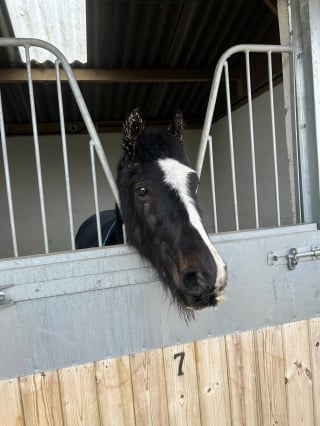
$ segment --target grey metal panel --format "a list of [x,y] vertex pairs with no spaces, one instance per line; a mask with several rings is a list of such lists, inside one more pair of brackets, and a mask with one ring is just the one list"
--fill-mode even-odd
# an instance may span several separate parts
[[319,171],[320,163],[320,151],[319,147],[320,143],[319,104],[320,89],[319,78],[319,61],[320,53],[319,32],[320,10],[318,0],[293,0],[290,5],[292,14],[293,36],[292,40],[296,56],[295,66],[296,74],[297,110],[299,153],[300,158],[303,217],[304,221],[309,221],[320,222],[320,175]]
[[0,309],[1,348],[0,355],[0,378],[20,376],[40,371],[112,357],[204,338],[312,317],[320,315],[320,260],[303,262],[293,271],[289,271],[286,265],[268,266],[268,252],[288,250],[293,247],[320,246],[320,233],[313,224],[300,226],[214,236],[215,245],[228,264],[229,278],[225,301],[217,309],[206,309],[196,314],[196,320],[187,325],[145,261],[132,249],[124,246],[71,253],[24,258],[0,262],[0,285],[14,285],[4,290],[7,299],[12,300],[14,304]]

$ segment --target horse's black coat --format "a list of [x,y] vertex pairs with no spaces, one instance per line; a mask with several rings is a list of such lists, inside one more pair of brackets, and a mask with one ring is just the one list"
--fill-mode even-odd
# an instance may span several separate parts
[[[109,245],[122,242],[122,219],[125,225],[127,242],[136,247],[140,254],[149,260],[157,271],[161,280],[170,290],[173,297],[187,316],[191,309],[198,309],[216,305],[219,301],[226,283],[226,268],[218,254],[211,245],[201,223],[196,195],[198,180],[197,174],[191,168],[182,140],[183,124],[182,114],[178,112],[169,130],[145,129],[138,110],[134,110],[124,124],[123,155],[119,162],[117,170],[117,183],[119,191],[121,216],[118,210],[101,212],[102,241]],[[95,215],[81,225],[76,238],[76,248],[92,247],[98,245]],[[178,182],[186,183],[185,194],[175,187]],[[167,168],[173,166],[173,175],[167,176]]]

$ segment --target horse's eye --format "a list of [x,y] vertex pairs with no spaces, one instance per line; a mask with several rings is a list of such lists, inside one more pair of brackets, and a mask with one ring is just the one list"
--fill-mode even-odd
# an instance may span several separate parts
[[146,195],[148,192],[147,188],[145,187],[138,187],[137,189],[136,187],[136,192],[138,196],[142,197]]

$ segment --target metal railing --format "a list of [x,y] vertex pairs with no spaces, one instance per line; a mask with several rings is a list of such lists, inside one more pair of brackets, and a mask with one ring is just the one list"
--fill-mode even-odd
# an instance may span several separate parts
[[[269,98],[271,125],[274,177],[275,183],[274,187],[276,207],[276,225],[281,226],[281,218],[278,163],[277,152],[276,122],[275,113],[274,88],[272,66],[272,54],[281,54],[283,59],[284,55],[289,55],[289,61],[290,65],[287,69],[287,77],[291,82],[291,104],[288,108],[288,113],[296,114],[293,51],[292,47],[269,45],[237,45],[227,50],[221,57],[215,69],[199,148],[196,168],[200,178],[206,153],[208,147],[212,196],[212,206],[214,230],[218,233],[217,204],[213,151],[214,137],[214,116],[217,103],[218,93],[223,81],[225,85],[226,114],[229,139],[230,171],[231,175],[235,230],[240,230],[236,172],[234,138],[232,116],[232,108],[230,92],[229,61],[236,55],[243,54],[245,62],[246,100],[248,108],[248,116],[251,159],[252,187],[252,194],[254,202],[255,229],[260,228],[256,162],[256,149],[253,118],[253,94],[251,84],[250,58],[253,53],[265,54],[267,58],[267,70],[268,80],[266,88],[269,92]],[[289,167],[296,167],[292,174],[296,176],[294,189],[299,199],[299,174],[298,163],[295,159]],[[295,119],[293,119],[293,140],[295,131]],[[300,217],[299,211],[296,216]],[[301,209],[299,204],[297,210]]]
[[[100,140],[77,82],[74,77],[72,70],[66,58],[59,50],[49,43],[37,39],[19,38],[0,38],[0,47],[24,47],[26,56],[26,64],[28,91],[29,95],[34,148],[35,156],[37,180],[39,195],[44,249],[45,253],[49,253],[49,247],[46,208],[44,196],[43,178],[40,152],[34,91],[33,87],[31,62],[30,55],[30,47],[36,47],[48,50],[56,57],[55,66],[60,129],[62,146],[67,203],[71,248],[75,250],[75,242],[72,200],[70,186],[70,177],[64,115],[60,74],[61,68],[65,72],[69,85],[86,127],[90,141],[90,157],[93,183],[95,207],[97,220],[98,229],[100,230],[100,222],[98,194],[95,161],[95,157],[97,156],[116,202],[119,202],[118,191]],[[13,250],[13,255],[18,258],[19,254],[15,220],[8,154],[6,135],[3,114],[3,104],[0,90],[0,121],[1,141],[4,167],[5,183],[9,212],[9,216]],[[98,232],[100,247],[102,242],[101,232]]]
[[[238,184],[235,151],[235,141],[232,117],[233,116],[230,89],[229,60],[236,54],[244,55],[246,80],[250,149],[250,163],[252,178],[252,193],[254,209],[254,228],[260,228],[256,159],[256,146],[253,119],[253,94],[251,86],[251,80],[250,59],[252,54],[258,53],[267,55],[267,67],[271,134],[271,140],[273,153],[274,189],[276,208],[276,225],[282,225],[281,219],[279,179],[277,148],[277,141],[273,77],[272,68],[272,54],[291,55],[290,80],[293,75],[292,47],[264,45],[240,45],[227,50],[222,56],[218,63],[214,74],[210,96],[200,143],[197,162],[197,172],[201,175],[206,152],[208,147],[211,188],[213,228],[215,232],[219,232],[219,224],[217,208],[216,183],[214,149],[214,130],[213,121],[219,89],[223,80],[225,85],[227,127],[229,136],[227,149],[230,157],[230,169],[235,230],[240,231],[241,227],[239,216]],[[42,167],[40,151],[30,55],[30,47],[38,47],[48,50],[56,56],[55,67],[56,82],[65,185],[66,192],[69,235],[72,250],[75,249],[74,217],[70,184],[70,174],[60,73],[63,69],[89,135],[90,159],[95,209],[97,220],[97,229],[101,229],[100,225],[99,204],[97,183],[96,158],[98,158],[115,200],[118,204],[119,200],[117,188],[100,140],[89,113],[85,102],[71,68],[63,54],[53,46],[41,40],[29,39],[0,38],[0,47],[24,47],[26,55],[27,82],[30,106],[37,181],[37,190],[39,194],[40,211],[43,240],[45,254],[50,252],[48,233],[46,206],[44,192]],[[19,257],[19,247],[15,222],[14,203],[10,171],[10,166],[3,114],[3,102],[0,90],[0,129],[6,193],[8,208],[13,251],[15,257]],[[294,175],[299,176],[298,161],[294,161]],[[294,115],[295,107],[295,95],[293,91],[291,110]],[[299,201],[299,177],[294,184]],[[99,246],[102,246],[101,230],[98,234]],[[300,216],[298,211],[298,222]]]

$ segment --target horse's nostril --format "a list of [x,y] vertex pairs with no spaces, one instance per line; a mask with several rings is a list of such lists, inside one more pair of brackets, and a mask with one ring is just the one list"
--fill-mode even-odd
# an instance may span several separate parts
[[198,281],[197,276],[198,275],[196,270],[190,269],[186,269],[182,274],[182,282],[185,288],[190,290],[194,288],[197,284]]

